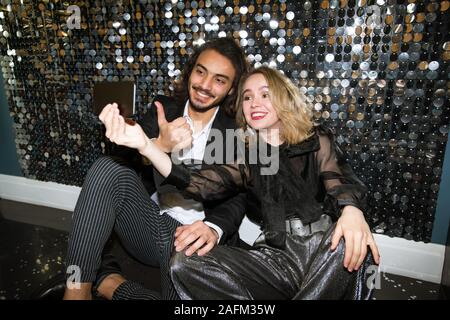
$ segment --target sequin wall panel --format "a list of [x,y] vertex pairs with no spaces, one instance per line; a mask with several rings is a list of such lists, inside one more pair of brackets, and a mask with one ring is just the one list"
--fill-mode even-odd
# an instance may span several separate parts
[[375,232],[422,241],[430,241],[449,126],[448,83],[450,50],[449,33],[449,1],[380,0],[268,1],[145,1],[22,1],[0,0],[0,38],[2,71],[6,80],[5,87],[17,135],[16,143],[22,169],[27,178],[70,184],[81,185],[87,170],[96,158],[105,152],[102,130],[91,110],[93,83],[101,81],[134,80],[137,84],[138,111],[142,114],[153,94],[170,94],[172,80],[178,75],[194,45],[214,37],[233,36],[245,50],[250,61],[256,66],[267,63],[282,70],[295,81],[308,98],[317,121],[326,123],[335,129],[338,143],[348,155],[355,170],[371,190],[369,220]]

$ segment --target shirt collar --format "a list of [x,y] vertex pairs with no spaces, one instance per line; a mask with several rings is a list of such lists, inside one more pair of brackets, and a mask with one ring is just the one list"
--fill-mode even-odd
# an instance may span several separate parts
[[[212,125],[220,107],[217,107],[214,113],[209,122],[205,125],[201,131],[196,134],[196,136],[199,136],[205,133],[209,133],[208,132],[212,126]],[[188,122],[191,127],[192,130],[193,128],[193,124],[192,120],[189,115],[188,112],[189,101],[187,101],[184,108],[183,115],[183,116]]]

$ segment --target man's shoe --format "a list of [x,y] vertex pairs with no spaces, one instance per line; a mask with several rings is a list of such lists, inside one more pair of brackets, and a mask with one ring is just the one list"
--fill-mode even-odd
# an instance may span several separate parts
[[101,297],[101,296],[98,291],[98,289],[100,285],[106,277],[112,274],[117,274],[122,275],[122,271],[119,264],[116,259],[112,254],[104,254],[102,257],[102,261],[99,269],[97,273],[96,279],[92,285],[92,289],[93,297]]
[[62,300],[63,298],[66,286],[66,280],[65,275],[61,273],[52,278],[47,281],[40,287],[31,295],[30,299],[35,300]]

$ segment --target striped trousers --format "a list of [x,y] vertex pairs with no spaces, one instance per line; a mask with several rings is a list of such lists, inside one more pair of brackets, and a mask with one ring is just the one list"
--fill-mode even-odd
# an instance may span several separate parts
[[[178,299],[169,276],[169,263],[173,248],[174,236],[175,229],[182,224],[165,214],[161,215],[159,207],[151,199],[141,180],[135,170],[127,166],[122,159],[104,156],[98,159],[89,170],[85,180],[73,214],[73,223],[69,239],[66,266],[77,266],[81,272],[81,282],[94,282],[100,265],[103,249],[112,232],[116,232],[126,250],[142,263],[154,267],[159,267],[161,272],[161,283],[162,291],[160,296],[164,299]],[[159,294],[144,288],[139,284],[126,281],[123,285],[119,286],[113,297],[124,299],[155,299]]]

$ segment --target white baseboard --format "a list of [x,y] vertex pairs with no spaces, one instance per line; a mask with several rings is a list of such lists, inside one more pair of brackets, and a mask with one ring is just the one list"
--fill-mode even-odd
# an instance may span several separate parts
[[[380,269],[384,272],[413,278],[440,284],[445,252],[445,246],[437,244],[412,241],[401,238],[393,238],[383,235],[375,234],[375,239],[379,248],[382,259]],[[5,199],[73,211],[81,189],[80,187],[71,186],[50,182],[45,182],[18,177],[5,175],[0,174],[0,198]],[[254,224],[245,218],[239,231],[241,238],[246,242],[251,243],[255,240],[259,233],[259,228]]]
[[21,202],[50,207],[69,211],[73,211],[81,189],[80,187],[65,185],[52,182],[46,182],[19,177],[0,174],[0,198]]

